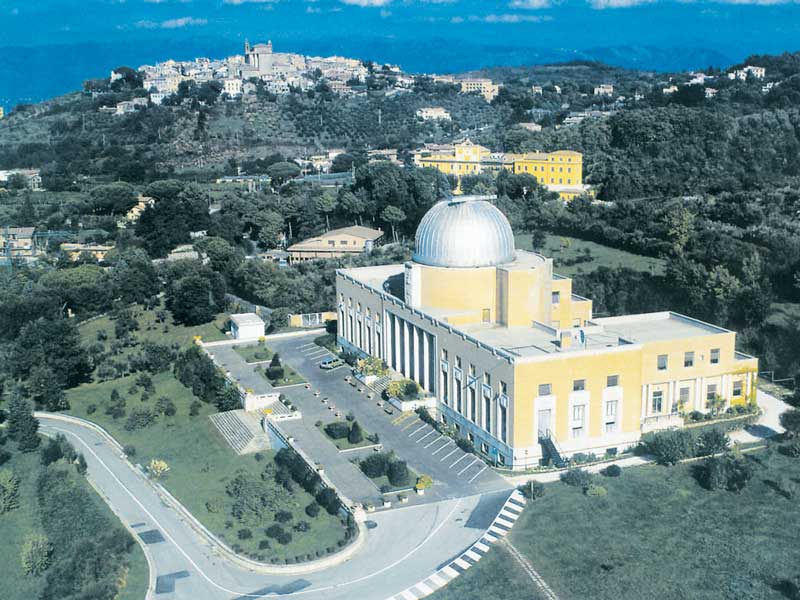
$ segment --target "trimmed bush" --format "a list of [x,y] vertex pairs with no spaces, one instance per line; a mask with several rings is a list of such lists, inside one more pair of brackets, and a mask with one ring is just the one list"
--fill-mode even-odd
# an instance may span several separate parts
[[586,488],[592,483],[592,475],[584,469],[576,468],[571,468],[560,474],[560,480],[567,485],[575,487]]
[[362,442],[364,438],[363,431],[359,423],[354,420],[348,436],[348,442],[352,444],[358,444]]
[[351,430],[351,428],[349,424],[345,422],[333,422],[325,426],[325,431],[327,435],[333,439],[344,439],[349,437]]
[[393,461],[390,462],[387,474],[390,484],[397,487],[400,486],[408,485],[410,476],[406,461]]
[[305,507],[305,512],[309,517],[314,518],[318,516],[321,510],[320,506],[317,502],[313,502]]
[[366,476],[370,478],[377,478],[387,474],[389,467],[389,456],[385,453],[375,453],[360,462],[360,467]]
[[338,496],[335,491],[329,488],[325,488],[317,494],[316,500],[319,504],[326,509],[329,514],[334,515],[338,513],[341,503]]
[[737,493],[744,489],[754,473],[753,467],[744,457],[736,456],[730,453],[720,457],[709,457],[700,465],[695,467],[694,474],[699,483],[708,490],[726,489]]
[[265,530],[265,533],[268,537],[276,539],[285,531],[282,526],[278,524],[273,524]]
[[240,540],[244,540],[251,539],[253,535],[251,530],[248,528],[243,528],[238,530],[237,535],[238,539]]
[[619,477],[622,473],[622,468],[616,464],[612,464],[604,468],[600,471],[603,476],[610,477]]
[[475,452],[475,448],[474,443],[467,438],[461,437],[456,439],[457,446],[464,452],[474,454]]

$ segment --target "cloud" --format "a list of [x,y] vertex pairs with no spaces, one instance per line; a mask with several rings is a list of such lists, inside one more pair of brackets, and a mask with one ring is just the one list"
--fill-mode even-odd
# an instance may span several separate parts
[[654,2],[656,0],[589,0],[589,4],[595,9],[601,10],[605,9],[626,8],[647,4]]
[[551,4],[550,0],[512,0],[509,4],[509,8],[520,9],[536,10],[540,9],[549,8]]
[[223,0],[223,4],[239,5],[251,3],[256,4],[270,4],[275,3],[279,0]]
[[[553,20],[548,16],[538,16],[522,14],[515,14],[508,13],[504,14],[491,14],[483,16],[479,16],[473,15],[466,18],[471,22],[479,22],[493,24],[507,24],[530,23],[535,23]],[[450,21],[456,23],[463,22],[463,18],[459,21],[454,20],[455,18]]]
[[160,22],[150,21],[146,20],[139,21],[134,25],[138,28],[151,29],[176,29],[191,26],[201,26],[207,24],[207,19],[192,17],[180,17],[182,18],[171,19]]
[[350,5],[364,7],[382,7],[390,4],[391,0],[340,0],[342,3]]

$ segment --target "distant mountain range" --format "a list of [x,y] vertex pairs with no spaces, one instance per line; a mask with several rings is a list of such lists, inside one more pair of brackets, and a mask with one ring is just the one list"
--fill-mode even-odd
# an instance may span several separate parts
[[[543,48],[466,42],[462,40],[456,43],[449,39],[431,39],[409,44],[407,40],[380,38],[350,39],[323,39],[295,40],[285,45],[279,41],[275,44],[276,51],[295,52],[312,55],[327,55],[336,54],[378,62],[392,62],[411,72],[455,73],[495,66],[514,66],[582,60],[593,60],[620,67],[667,72],[704,68],[710,65],[724,67],[741,60],[744,56],[728,56],[710,49],[692,47],[682,48],[665,48],[632,45],[599,47],[579,50],[564,48]],[[111,69],[121,65],[134,67],[171,58],[185,60],[200,56],[221,57],[241,52],[241,42],[237,40],[202,37],[177,40],[158,38],[129,44],[111,43],[84,43],[0,48],[3,64],[0,80],[0,106],[10,108],[19,103],[36,102],[79,89],[83,80],[108,76]]]

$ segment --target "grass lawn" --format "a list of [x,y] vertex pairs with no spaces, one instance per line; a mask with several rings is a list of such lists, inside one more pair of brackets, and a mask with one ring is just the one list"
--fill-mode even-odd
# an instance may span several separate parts
[[[722,598],[792,598],[797,596],[781,593],[800,577],[800,546],[797,542],[800,520],[797,499],[789,499],[776,491],[773,483],[781,477],[800,486],[800,460],[787,457],[777,452],[757,451],[750,455],[756,467],[755,475],[742,493],[704,490],[691,475],[691,464],[672,467],[649,466],[628,469],[618,478],[597,478],[609,490],[606,498],[589,498],[579,490],[560,483],[550,484],[544,497],[530,503],[510,535],[510,540],[527,557],[560,598],[626,599],[659,598],[717,599]],[[493,584],[510,563],[506,561],[482,561],[469,572],[474,586],[458,588],[472,592],[463,597],[527,600],[531,595],[512,593],[512,587],[495,596]],[[439,600],[458,597],[447,588],[432,598]]]
[[373,445],[376,443],[371,439],[372,434],[362,427],[362,431],[364,436],[361,442],[354,444],[349,442],[348,438],[335,439],[329,435],[325,428],[326,424],[319,422],[318,427],[328,440],[335,445],[338,450],[347,450],[361,448]]
[[[190,390],[178,381],[169,370],[151,376],[155,391],[147,400],[142,400],[142,390],[134,385],[137,375],[131,375],[103,382],[88,383],[67,391],[71,414],[94,421],[108,430],[121,444],[134,446],[137,454],[130,460],[145,466],[154,458],[165,460],[171,468],[163,483],[200,521],[238,551],[265,561],[306,556],[330,547],[335,548],[344,537],[345,529],[337,518],[322,510],[316,518],[308,518],[303,509],[314,499],[296,485],[291,494],[272,481],[275,491],[280,493],[280,509],[292,512],[294,518],[285,528],[289,529],[301,520],[311,524],[308,532],[293,532],[292,541],[284,546],[270,539],[270,547],[259,549],[259,542],[265,539],[264,530],[273,523],[273,514],[268,514],[260,523],[239,524],[230,514],[231,500],[225,491],[226,485],[241,470],[258,481],[266,464],[271,463],[272,453],[262,453],[260,463],[251,456],[238,456],[227,444],[207,417],[217,411],[214,406],[200,402],[199,415],[189,416],[190,406],[196,399]],[[203,335],[205,340],[216,330],[219,336],[224,336],[214,323],[194,328],[168,325],[168,332],[162,333],[163,325],[155,323],[155,312],[139,308],[134,310],[141,327],[135,334],[138,339],[151,339],[162,344],[174,341],[182,347],[188,346],[196,335]],[[115,419],[104,412],[114,388],[125,399],[127,414],[137,408],[153,408],[158,398],[163,396],[169,398],[176,406],[177,414],[171,417],[159,416],[155,424],[132,431],[125,429],[126,417]],[[110,319],[104,318],[81,326],[81,332],[87,343],[96,342],[99,329],[105,331],[110,344],[114,339],[114,324]],[[251,528],[253,538],[238,540],[238,529]],[[123,354],[136,351],[136,346],[124,349]],[[225,322],[223,315],[215,323]]]
[[[25,575],[22,570],[20,554],[25,538],[32,533],[42,533],[42,529],[36,492],[36,481],[42,469],[39,452],[20,454],[14,448],[12,459],[0,468],[11,469],[20,480],[19,493],[19,507],[5,514],[0,517],[0,538],[5,558],[0,563],[0,598],[7,600],[28,600],[38,597],[43,588],[46,575],[36,576]],[[120,600],[139,600],[144,597],[149,583],[149,569],[143,552],[139,544],[135,544],[128,558],[128,568],[121,576],[122,586],[117,597]],[[112,522],[117,523],[118,519],[85,480],[76,475],[71,475],[82,481],[94,502],[98,511],[108,517]],[[7,442],[10,447],[14,442]]]
[[399,491],[413,491],[413,489],[419,476],[414,470],[409,467],[408,470],[409,474],[408,483],[405,485],[395,486],[390,483],[387,476],[383,476],[376,478],[372,478],[370,479],[378,488],[384,494],[395,493]]
[[293,369],[282,361],[281,364],[284,370],[284,377],[279,380],[270,380],[266,375],[266,370],[270,364],[264,361],[270,361],[275,353],[265,345],[260,342],[256,344],[244,345],[237,345],[233,346],[234,351],[241,356],[248,364],[257,363],[262,363],[264,364],[255,369],[275,387],[305,383],[305,379],[301,376]]
[[[572,237],[546,234],[547,240],[543,248],[537,251],[554,260],[554,269],[557,273],[567,276],[572,276],[579,272],[591,272],[602,266],[609,267],[626,267],[634,270],[650,272],[654,274],[662,274],[664,267],[664,262],[659,259],[640,255]],[[531,234],[520,234],[515,237],[517,248],[528,250],[532,250]]]

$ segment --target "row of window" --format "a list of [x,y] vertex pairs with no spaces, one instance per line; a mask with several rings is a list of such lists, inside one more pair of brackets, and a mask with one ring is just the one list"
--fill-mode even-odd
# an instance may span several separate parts
[[[689,403],[691,394],[691,387],[687,386],[681,386],[679,390],[678,398],[674,399],[670,408],[670,412],[674,414]],[[661,414],[663,409],[664,393],[662,390],[655,390],[652,392],[651,405],[651,414]],[[706,388],[706,402],[714,402],[719,394],[717,384],[708,384]],[[732,397],[740,397],[743,395],[743,380],[734,380],[732,387]]]
[[[552,395],[552,384],[549,383],[545,384],[539,384],[538,389],[538,396],[547,396]],[[586,379],[575,379],[573,382],[572,390],[577,392],[586,390]],[[619,375],[608,375],[607,378],[606,387],[610,388],[619,386],[620,379]]]
[[[695,363],[695,352],[691,351],[688,351],[684,353],[683,367],[688,368],[693,367]],[[669,357],[667,354],[657,355],[657,369],[660,370],[668,370]],[[719,364],[720,360],[720,349],[716,348],[710,350],[710,364]]]

